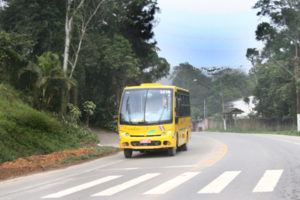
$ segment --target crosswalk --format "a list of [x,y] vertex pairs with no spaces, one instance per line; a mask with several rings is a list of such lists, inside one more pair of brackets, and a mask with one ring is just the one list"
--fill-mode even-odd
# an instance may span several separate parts
[[213,181],[206,186],[197,193],[204,194],[208,194],[219,193],[237,177],[240,173],[240,171],[228,171],[226,172],[225,172]]
[[[190,171],[178,175],[162,182],[161,179],[162,173],[147,173],[136,177],[121,183],[115,185],[103,190],[93,194],[88,195],[91,197],[110,196],[120,193],[137,185],[144,184],[148,181],[152,179],[158,179],[160,183],[153,188],[149,188],[149,190],[139,192],[143,195],[162,195],[175,189],[186,183],[192,179],[196,179],[198,176],[201,180],[201,172],[197,171]],[[241,171],[225,171],[218,176],[214,179],[207,183],[207,185],[200,189],[197,193],[198,195],[205,194],[207,195],[212,194],[218,194],[224,191],[231,184],[232,184],[237,177],[242,176],[243,172]],[[110,175],[101,178],[72,187],[61,190],[51,194],[46,195],[41,197],[43,199],[47,199],[62,198],[69,195],[91,188],[116,180],[125,176],[121,175]],[[284,171],[281,169],[274,169],[272,170],[266,170],[262,176],[258,181],[253,187],[252,193],[269,193],[273,191],[276,187]]]

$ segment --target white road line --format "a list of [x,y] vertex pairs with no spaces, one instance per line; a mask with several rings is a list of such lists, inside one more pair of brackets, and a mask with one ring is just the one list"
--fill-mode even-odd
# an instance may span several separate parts
[[118,175],[114,175],[116,176],[109,176],[102,178],[86,183],[80,185],[64,190],[60,191],[56,193],[50,194],[46,196],[42,197],[43,199],[48,198],[60,198],[73,193],[89,188],[106,182],[116,179],[122,176]]
[[266,170],[266,171],[263,176],[253,190],[253,192],[272,192],[276,186],[283,172],[283,170]]
[[[276,141],[290,143],[291,144],[300,145],[300,143],[298,142],[291,141],[284,139],[283,139],[279,136],[275,137],[277,138],[269,138]],[[265,138],[267,138],[266,136]]]
[[148,173],[150,174],[146,174],[139,177],[123,183],[107,189],[98,193],[91,195],[92,197],[101,196],[110,196],[122,191],[138,184],[148,180],[155,177],[159,175],[161,173]]
[[161,167],[162,168],[168,168],[166,169],[173,168],[189,168],[197,166],[195,165],[177,165],[173,166],[169,166]]
[[209,184],[198,192],[200,194],[215,194],[219,193],[232,181],[239,175],[241,171],[229,171],[225,172]]
[[201,172],[186,172],[158,186],[144,193],[145,195],[154,194],[163,194],[173,189],[183,183],[187,181],[200,173]]

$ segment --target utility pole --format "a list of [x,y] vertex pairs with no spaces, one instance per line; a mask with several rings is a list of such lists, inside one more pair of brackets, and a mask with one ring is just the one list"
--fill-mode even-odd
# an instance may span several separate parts
[[204,98],[204,121],[206,117],[206,103]]
[[299,42],[295,41],[295,51],[294,68],[294,72],[295,76],[294,78],[295,80],[296,92],[297,112],[297,131],[300,132],[300,93],[299,88],[300,90],[298,83],[299,74],[298,63],[299,62],[298,59],[299,58],[298,55],[298,43]]
[[222,115],[223,121],[223,127],[226,132],[227,128],[226,123],[226,118],[224,112],[225,111],[224,104],[224,97],[222,83],[222,79],[220,79],[220,86],[219,84],[220,88],[220,92],[221,90],[220,94],[222,103],[222,113],[223,117]]

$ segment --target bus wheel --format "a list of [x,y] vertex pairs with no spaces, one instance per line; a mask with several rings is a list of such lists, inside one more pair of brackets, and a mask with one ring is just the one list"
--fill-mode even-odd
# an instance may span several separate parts
[[180,149],[183,151],[187,151],[187,143],[183,144],[185,145],[182,145]]
[[182,145],[180,149],[183,151],[187,151],[188,147],[187,148],[188,144],[188,135],[187,133],[186,143]]
[[132,149],[124,149],[124,154],[125,158],[131,158],[132,156]]
[[170,147],[172,148],[168,148],[168,155],[170,156],[174,156],[176,153],[176,147]]

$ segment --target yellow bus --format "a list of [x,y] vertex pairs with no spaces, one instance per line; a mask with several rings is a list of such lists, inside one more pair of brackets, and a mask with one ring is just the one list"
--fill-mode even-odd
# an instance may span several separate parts
[[132,157],[132,152],[135,151],[145,152],[157,149],[166,149],[169,155],[173,157],[176,153],[176,150],[181,150],[186,151],[188,142],[191,138],[191,128],[190,105],[189,91],[175,86],[165,86],[161,84],[153,83],[146,83],[139,86],[133,86],[124,88],[119,109],[118,126],[118,130],[120,137],[120,146],[124,151],[124,156],[128,158]]

